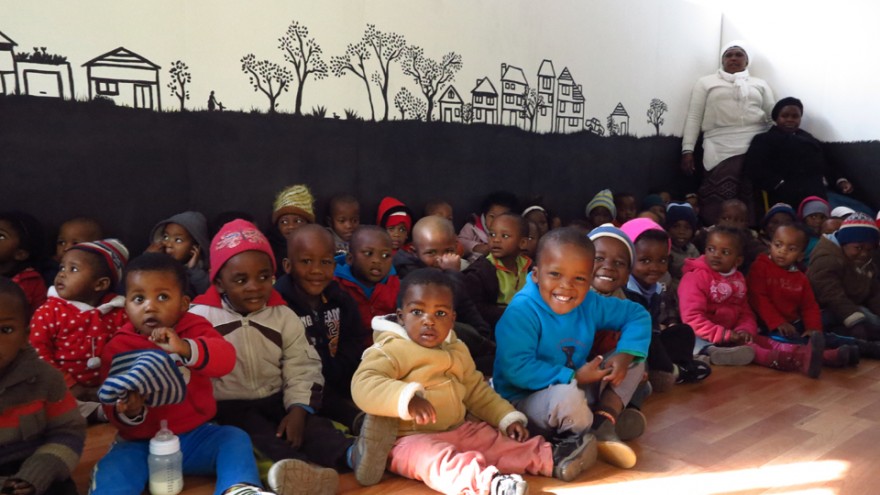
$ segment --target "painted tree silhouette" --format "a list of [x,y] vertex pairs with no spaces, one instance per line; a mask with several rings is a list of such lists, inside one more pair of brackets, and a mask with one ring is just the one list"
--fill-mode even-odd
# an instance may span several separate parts
[[398,93],[394,96],[394,103],[401,115],[401,120],[406,120],[407,112],[411,115],[413,120],[424,120],[426,115],[427,107],[425,101],[415,96],[406,88],[402,87]]
[[602,125],[600,120],[594,117],[584,122],[584,129],[589,132],[590,132],[599,136],[603,136],[605,131]]
[[375,25],[368,23],[364,37],[363,42],[370,46],[374,53],[380,69],[372,74],[371,80],[379,86],[384,104],[384,110],[383,119],[388,121],[389,106],[388,95],[390,64],[394,61],[399,59],[404,53],[406,46],[405,38],[399,34],[391,32],[383,32],[376,29]]
[[668,109],[667,104],[660,99],[654,98],[651,102],[647,111],[648,123],[654,125],[656,131],[656,135],[660,136],[660,128],[664,123],[662,116]]
[[302,97],[305,84],[311,74],[316,79],[324,79],[327,75],[328,67],[321,57],[322,50],[314,38],[308,38],[309,31],[307,27],[294,20],[289,26],[285,35],[279,38],[279,47],[284,53],[285,60],[294,65],[297,84],[295,107],[295,115],[301,115]]
[[462,68],[462,57],[454,52],[450,52],[443,56],[442,60],[438,62],[424,56],[424,50],[419,47],[412,45],[407,47],[402,57],[401,63],[404,74],[411,76],[418,86],[427,101],[426,116],[426,121],[431,122],[434,105],[434,100],[437,94],[442,92],[446,85],[453,80],[456,72]]
[[529,88],[527,85],[525,93],[524,108],[525,116],[530,123],[529,130],[533,132],[535,128],[536,118],[538,111],[544,104],[544,96],[538,92],[537,88]]
[[179,99],[181,112],[185,111],[185,100],[190,99],[190,92],[186,87],[192,80],[190,71],[186,63],[180,60],[172,62],[169,72],[171,79],[167,86],[171,91],[173,95]]
[[375,113],[370,86],[365,65],[365,61],[371,58],[371,51],[364,41],[353,44],[349,44],[344,55],[331,57],[330,64],[330,69],[336,77],[343,77],[346,72],[350,72],[362,80],[366,89],[371,111],[371,119],[375,121]]
[[276,101],[282,91],[288,91],[290,82],[293,80],[293,74],[286,68],[282,67],[278,64],[267,60],[256,60],[255,54],[247,54],[241,60],[243,72],[248,75],[250,84],[254,87],[255,92],[260,91],[269,99],[269,113],[275,113],[277,105]]
[[468,124],[472,123],[474,114],[474,109],[472,103],[465,103],[462,108],[461,113],[461,118],[462,122]]

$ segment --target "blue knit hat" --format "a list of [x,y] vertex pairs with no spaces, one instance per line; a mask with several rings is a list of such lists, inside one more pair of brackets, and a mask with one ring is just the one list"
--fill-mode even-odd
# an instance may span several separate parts
[[786,203],[776,203],[769,209],[763,218],[761,222],[761,227],[765,226],[771,217],[778,213],[785,213],[791,216],[792,222],[797,222],[797,214],[793,207]]
[[101,386],[98,392],[100,403],[111,404],[126,397],[130,391],[136,391],[144,397],[146,405],[154,407],[180,403],[184,400],[186,392],[186,379],[171,356],[163,351],[150,349],[130,351],[118,354],[113,358],[107,378]]
[[591,200],[586,207],[586,215],[588,218],[592,210],[598,207],[604,207],[610,211],[612,219],[616,217],[617,213],[616,207],[613,200],[613,194],[610,189],[603,189],[596,194]]
[[666,227],[667,229],[671,227],[677,222],[682,220],[686,221],[691,225],[692,229],[696,230],[698,225],[696,213],[691,205],[685,202],[686,203],[671,203],[667,206],[666,223]]
[[872,218],[861,212],[857,212],[852,214],[844,220],[841,226],[835,234],[837,241],[841,245],[859,242],[872,242],[876,244],[880,238],[880,231]]
[[630,255],[630,268],[634,264],[635,256],[633,243],[627,235],[621,230],[610,223],[606,223],[596,228],[589,232],[588,236],[591,241],[594,241],[602,237],[607,237],[615,239],[623,243],[626,247]]

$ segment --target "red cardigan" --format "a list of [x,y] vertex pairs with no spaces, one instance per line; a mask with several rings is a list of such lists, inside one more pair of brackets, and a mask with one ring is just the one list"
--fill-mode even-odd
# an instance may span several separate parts
[[749,301],[756,314],[770,330],[774,330],[784,323],[789,323],[799,320],[803,321],[806,330],[822,330],[822,324],[820,310],[807,276],[799,271],[789,271],[778,266],[766,255],[761,255],[752,263],[747,279]]
[[[189,373],[186,396],[182,403],[149,408],[142,423],[133,426],[121,422],[115,412],[115,405],[104,405],[105,411],[112,424],[117,428],[121,437],[127,440],[148,440],[160,429],[160,420],[167,419],[169,427],[176,434],[186,433],[212,419],[216,412],[216,402],[214,398],[211,378],[225,375],[231,371],[235,364],[235,347],[224,339],[205,318],[191,313],[185,313],[174,327],[180,337],[194,341],[198,349],[198,358],[196,362],[186,367]],[[145,336],[138,333],[129,321],[109,341],[102,354],[101,377],[106,378],[114,355],[128,351],[143,349],[160,349]]]
[[[365,329],[372,330],[372,317],[395,313],[397,308],[397,299],[400,286],[400,281],[398,275],[389,275],[385,282],[376,284],[368,300],[364,292],[355,282],[341,277],[335,278],[341,288],[353,298],[357,304],[360,317]],[[371,330],[368,342],[364,343],[367,348],[373,344]]]

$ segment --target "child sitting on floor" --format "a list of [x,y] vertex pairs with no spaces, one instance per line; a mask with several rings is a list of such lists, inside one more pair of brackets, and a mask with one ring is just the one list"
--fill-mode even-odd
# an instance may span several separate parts
[[347,254],[349,251],[349,243],[353,233],[360,223],[360,213],[358,200],[353,196],[349,194],[340,194],[332,197],[328,204],[328,212],[327,221],[328,229],[333,234],[336,254]]
[[0,389],[3,395],[0,404],[0,422],[3,426],[3,433],[0,439],[0,492],[5,494],[54,495],[77,495],[77,489],[70,476],[80,459],[86,435],[85,421],[77,409],[76,402],[65,384],[61,373],[40,359],[28,343],[28,321],[31,313],[26,296],[19,286],[6,277],[0,277],[0,371]]
[[[671,295],[675,296],[680,281],[685,260],[699,258],[700,252],[692,242],[696,233],[698,222],[696,213],[689,203],[670,203],[667,208],[666,221],[666,229],[672,242],[668,269],[671,279],[670,287],[668,289]],[[675,301],[677,307],[677,297]]]
[[465,225],[458,234],[458,239],[464,250],[464,256],[472,262],[478,257],[488,254],[490,250],[488,232],[497,216],[503,213],[514,211],[518,211],[518,200],[514,194],[504,191],[498,191],[490,194],[484,199],[481,205],[479,214],[472,215],[472,220]]
[[[227,375],[235,366],[235,349],[203,317],[187,312],[190,300],[185,294],[186,273],[184,266],[165,254],[147,253],[129,262],[125,272],[126,310],[130,321],[119,330],[106,345],[102,356],[101,375],[105,380],[99,392],[106,415],[119,432],[119,438],[92,471],[91,494],[142,492],[147,484],[149,444],[163,421],[178,436],[184,460],[183,475],[217,475],[215,495],[263,494],[249,436],[238,428],[210,423],[217,410],[210,379]],[[284,464],[277,463],[269,473],[270,480],[285,478],[275,474],[284,471]],[[291,480],[279,489],[293,492],[298,481]]]
[[[335,470],[316,468],[307,463],[293,460],[312,461],[322,466],[340,469],[351,467],[349,453],[354,441],[335,428],[329,419],[315,415],[321,404],[323,382],[320,357],[307,338],[301,321],[273,288],[274,260],[269,242],[252,223],[236,219],[223,226],[210,245],[213,287],[195,300],[190,312],[205,317],[236,349],[236,366],[229,374],[214,380],[214,390],[217,401],[217,422],[239,427],[250,435],[257,451],[273,461],[292,459],[285,466],[284,475],[299,480],[305,493],[335,494],[339,479]],[[283,484],[274,479],[269,485],[276,486]]]
[[103,238],[103,231],[99,223],[94,219],[86,217],[77,217],[65,221],[61,226],[55,244],[55,254],[49,262],[43,272],[44,281],[48,285],[52,285],[58,272],[61,259],[65,251],[74,245],[83,242],[89,242],[99,240]]
[[79,403],[80,412],[91,421],[106,420],[99,406],[97,393],[100,382],[100,358],[105,345],[112,335],[128,321],[124,308],[124,297],[116,294],[115,289],[121,281],[122,272],[129,255],[127,248],[114,238],[91,242],[81,242],[69,247],[62,257],[59,271],[45,303],[39,307],[32,317],[30,341],[40,357],[63,373],[65,382]]
[[650,381],[655,392],[667,391],[674,383],[692,383],[700,381],[709,376],[711,369],[704,363],[692,359],[695,340],[694,330],[688,325],[681,322],[678,315],[678,308],[668,295],[668,289],[660,281],[667,273],[671,242],[669,236],[659,225],[648,219],[638,218],[625,223],[620,229],[634,242],[634,260],[625,291],[627,298],[642,305],[652,317],[652,337],[646,362]]
[[[762,332],[755,339],[755,363],[787,371],[800,371],[815,379],[820,375],[822,361],[835,367],[858,363],[858,352],[855,346],[846,344],[832,334],[823,336],[820,310],[807,277],[798,268],[807,244],[808,232],[802,225],[783,225],[776,229],[772,241],[769,255],[758,257],[747,277],[749,301],[757,316]],[[831,349],[823,351],[823,344]]]
[[493,329],[512,298],[524,285],[531,266],[531,260],[520,252],[525,245],[527,234],[527,221],[522,216],[507,212],[496,217],[489,231],[490,252],[475,261],[463,272],[467,289],[482,317]]
[[[287,187],[280,191],[274,200],[271,221],[273,227],[268,230],[267,237],[272,245],[275,260],[283,260],[287,255],[287,240],[296,229],[315,222],[314,205],[314,197],[306,184],[295,184]],[[282,263],[278,263],[276,276],[280,278],[284,273]]]
[[27,213],[19,211],[0,212],[0,276],[8,277],[22,288],[29,302],[29,316],[41,305],[46,301],[47,288],[40,273],[35,269],[42,261],[42,252],[43,236],[42,227],[37,219]]
[[[871,341],[880,340],[880,282],[877,278],[877,269],[872,257],[880,238],[880,232],[873,219],[862,213],[852,213],[842,224],[836,233],[822,236],[812,255],[807,273],[818,303],[822,309],[826,329],[848,336]],[[861,357],[874,357],[863,352]]]
[[[376,344],[367,350],[352,383],[353,397],[369,416],[399,437],[390,449],[388,468],[396,474],[425,482],[430,488],[445,493],[524,494],[528,486],[519,473],[557,477],[567,482],[575,479],[596,460],[596,446],[592,436],[579,436],[553,446],[538,436],[529,439],[525,417],[493,390],[476,369],[468,351],[452,330],[455,318],[452,284],[440,270],[427,268],[414,271],[404,279],[400,292],[397,313],[375,319]],[[469,413],[477,420],[465,420]]]
[[[644,363],[651,336],[650,315],[636,303],[602,296],[590,290],[595,254],[593,243],[574,227],[551,230],[539,243],[536,265],[522,290],[516,294],[496,327],[497,352],[493,379],[496,390],[529,418],[531,431],[552,439],[569,435],[581,436],[592,430],[596,436],[600,456],[612,465],[630,469],[636,462],[636,453],[618,438],[614,428],[618,415],[630,400],[644,373]],[[596,331],[601,329],[619,329],[620,335],[615,352],[604,359],[601,355],[588,362],[587,358],[593,346]]]
[[809,235],[809,241],[804,253],[803,262],[804,266],[808,265],[810,255],[818,242],[822,232],[822,224],[829,218],[830,210],[829,203],[825,200],[817,196],[809,196],[800,203],[798,210],[798,216],[808,229]]
[[686,260],[682,279],[678,289],[681,320],[692,327],[697,337],[694,353],[707,356],[712,365],[748,365],[754,358],[754,350],[747,345],[758,332],[754,316],[748,304],[745,277],[736,269],[743,262],[743,231],[720,225],[716,225],[708,230],[704,255],[699,258]]
[[454,212],[451,204],[444,200],[436,199],[427,202],[424,207],[424,216],[430,216],[434,215],[449,220],[450,222],[454,222]]
[[[391,238],[385,230],[377,226],[359,226],[352,236],[350,244],[351,251],[346,255],[336,255],[335,279],[339,286],[352,297],[357,304],[364,330],[371,328],[372,317],[392,314],[396,307],[396,301],[400,285],[400,281],[392,265],[392,257]],[[372,335],[369,335],[364,344],[367,347],[373,344]]]
[[275,287],[289,306],[299,317],[305,329],[307,338],[320,355],[324,380],[323,401],[319,414],[335,420],[350,428],[355,430],[355,419],[360,411],[351,400],[350,383],[369,337],[367,329],[362,325],[357,304],[333,279],[335,263],[333,238],[327,230],[317,225],[307,225],[295,230],[288,242],[288,253],[283,263],[286,274],[276,281]]
[[407,249],[410,243],[408,243],[413,224],[413,215],[410,209],[404,204],[395,198],[391,197],[384,197],[381,201],[378,209],[377,220],[377,225],[387,230],[392,240],[392,249],[395,254],[400,249]]
[[163,252],[182,264],[186,266],[188,282],[187,293],[191,298],[203,293],[211,285],[208,276],[208,257],[207,246],[210,239],[208,235],[207,221],[202,213],[193,211],[187,211],[158,222],[153,228],[150,235],[151,243],[148,252]]

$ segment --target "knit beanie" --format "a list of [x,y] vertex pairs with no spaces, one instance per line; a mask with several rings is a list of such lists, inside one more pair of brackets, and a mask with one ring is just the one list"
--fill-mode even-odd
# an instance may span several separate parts
[[682,220],[686,221],[691,225],[692,229],[696,230],[698,226],[696,214],[692,206],[686,202],[684,203],[671,203],[667,206],[666,223],[666,227],[669,228],[677,222]]
[[270,243],[253,223],[241,219],[237,219],[223,225],[210,244],[210,271],[209,275],[211,282],[215,279],[220,270],[231,257],[246,251],[257,251],[266,253],[271,261],[273,274],[276,270],[276,261]]
[[855,210],[851,208],[844,206],[837,206],[831,210],[830,216],[833,218],[844,219],[855,212]]
[[880,238],[880,230],[873,219],[864,213],[858,212],[852,214],[843,221],[838,231],[834,234],[838,242],[841,246],[847,244],[861,242],[871,242],[876,244]]
[[761,226],[765,226],[771,217],[778,213],[785,213],[791,216],[793,222],[797,220],[796,212],[789,204],[783,203],[776,203],[769,209],[763,218],[761,222]]
[[649,194],[643,199],[641,207],[643,211],[655,206],[663,206],[665,209],[665,203],[660,195],[656,194]]
[[272,223],[275,224],[282,215],[289,214],[294,214],[299,215],[307,219],[309,223],[314,223],[315,219],[314,210],[314,198],[311,192],[307,186],[303,184],[296,184],[288,187],[282,190],[277,196],[273,205]]
[[412,226],[412,214],[411,210],[398,200],[392,197],[386,196],[381,201],[378,209],[377,220],[377,224],[385,229],[402,223],[406,226],[407,230],[411,230]]
[[615,227],[611,223],[607,223],[595,228],[587,235],[592,242],[602,237],[607,237],[615,239],[623,243],[626,247],[630,255],[630,269],[634,263],[635,253],[633,243],[628,235],[622,230]]
[[800,204],[798,210],[798,217],[802,220],[811,214],[820,213],[824,214],[826,217],[829,216],[830,210],[829,203],[825,200],[817,196],[807,196]]
[[208,253],[208,246],[209,236],[206,218],[202,213],[194,211],[187,211],[158,222],[153,228],[150,235],[151,244],[161,240],[163,230],[165,226],[172,223],[180,225],[188,232],[200,249],[202,260]]
[[[640,236],[645,232],[651,230],[656,230],[666,234],[666,231],[658,224],[651,219],[642,217],[643,218],[635,218],[624,223],[620,228],[632,241],[634,245]],[[671,238],[668,241],[668,249],[671,249]]]
[[592,210],[598,207],[604,207],[610,211],[612,219],[617,217],[617,211],[613,199],[613,194],[610,189],[603,189],[596,194],[587,205],[586,210],[586,215],[588,218]]
[[123,270],[129,259],[129,250],[117,239],[110,238],[91,242],[84,242],[73,245],[69,250],[80,250],[95,254],[108,266],[111,274],[111,290],[118,284],[122,276]]
[[130,391],[136,391],[144,397],[146,405],[154,407],[180,403],[184,400],[186,392],[186,379],[171,356],[162,350],[147,350],[137,350],[121,353],[113,357],[108,375],[98,391],[98,398],[101,403],[114,404],[117,400],[126,398]]
[[787,106],[795,106],[799,108],[802,115],[803,111],[803,106],[802,101],[798,99],[793,97],[786,97],[779,100],[774,106],[771,112],[771,119],[775,121],[783,108]]

